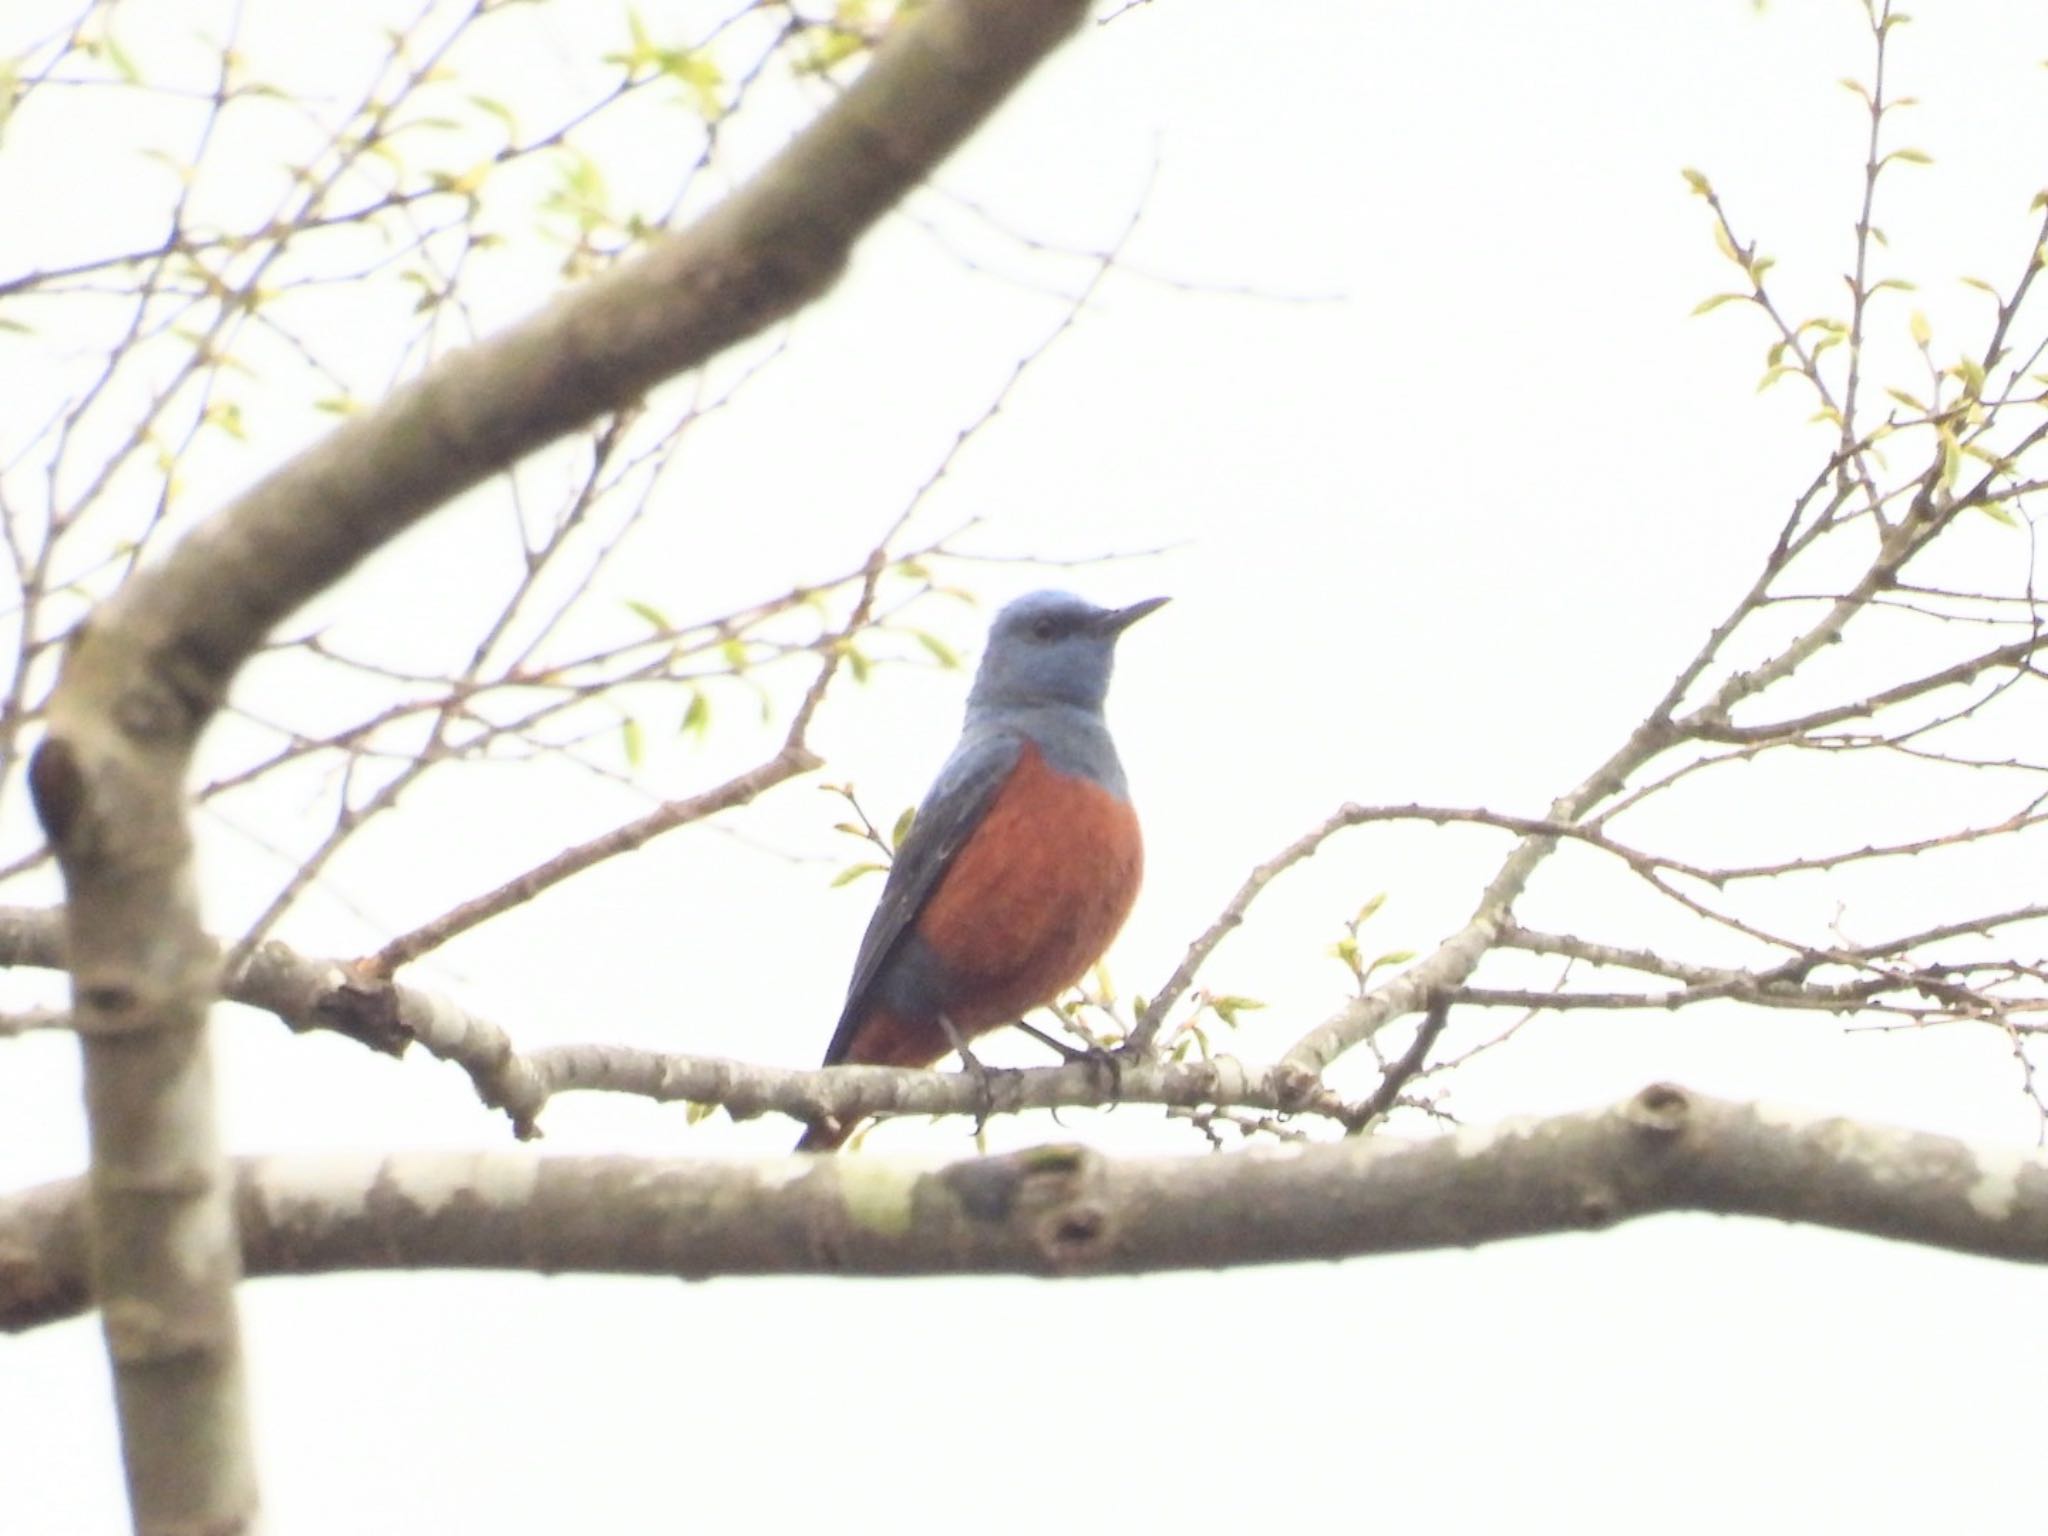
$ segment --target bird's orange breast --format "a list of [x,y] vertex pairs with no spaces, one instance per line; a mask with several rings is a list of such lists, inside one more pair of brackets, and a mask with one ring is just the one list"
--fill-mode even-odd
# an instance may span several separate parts
[[1104,953],[1132,909],[1142,876],[1142,841],[1132,805],[1089,778],[1061,774],[1028,742],[1000,793],[936,885],[914,927],[945,968],[949,998],[948,1017],[964,1037],[1013,1021],[1075,984]]

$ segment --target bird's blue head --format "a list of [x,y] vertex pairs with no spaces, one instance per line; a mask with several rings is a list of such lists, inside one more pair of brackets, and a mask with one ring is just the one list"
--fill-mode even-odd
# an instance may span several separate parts
[[996,615],[969,700],[970,709],[1059,704],[1100,711],[1107,696],[1116,640],[1127,627],[1168,601],[1163,596],[1118,609],[1103,609],[1065,591],[1038,591],[1013,600]]

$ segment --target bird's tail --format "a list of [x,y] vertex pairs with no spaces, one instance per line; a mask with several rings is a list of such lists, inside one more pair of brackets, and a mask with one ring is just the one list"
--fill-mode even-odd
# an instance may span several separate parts
[[857,1126],[857,1121],[844,1124],[831,1119],[811,1123],[794,1148],[795,1153],[814,1153],[821,1154],[834,1152],[844,1144]]

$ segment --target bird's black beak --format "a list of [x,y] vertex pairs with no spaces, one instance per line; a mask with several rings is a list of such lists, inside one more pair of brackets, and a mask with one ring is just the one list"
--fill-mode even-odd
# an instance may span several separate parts
[[1109,636],[1118,635],[1137,621],[1166,604],[1170,599],[1164,596],[1142,601],[1120,609],[1105,611],[1095,622],[1094,626],[1099,633]]

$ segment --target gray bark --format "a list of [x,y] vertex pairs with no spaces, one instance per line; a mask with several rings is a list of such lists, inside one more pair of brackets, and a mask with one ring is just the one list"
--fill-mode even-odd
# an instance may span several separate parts
[[[944,1164],[856,1155],[735,1162],[495,1153],[256,1159],[236,1165],[236,1196],[246,1265],[254,1276],[372,1269],[459,1268],[704,1277],[771,1274],[890,1276],[979,1273],[1067,1276],[1231,1267],[1467,1246],[1539,1234],[1594,1230],[1672,1210],[1771,1217],[1992,1257],[2048,1264],[2048,1157],[1834,1117],[1720,1101],[1660,1083],[1611,1108],[1406,1141],[1382,1137],[1196,1157],[1113,1158],[1072,1144]],[[85,1307],[82,1193],[69,1182],[0,1200],[0,1327],[23,1330]]]

